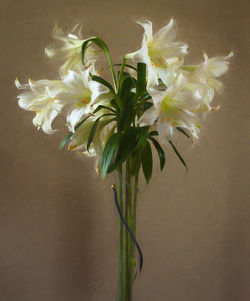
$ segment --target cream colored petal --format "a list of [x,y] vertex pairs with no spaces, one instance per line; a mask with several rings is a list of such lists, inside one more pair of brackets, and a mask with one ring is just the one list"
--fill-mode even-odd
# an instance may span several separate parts
[[140,118],[138,122],[140,126],[141,127],[145,126],[152,125],[157,118],[158,114],[158,113],[155,107],[153,106],[150,108],[145,112],[144,113]]

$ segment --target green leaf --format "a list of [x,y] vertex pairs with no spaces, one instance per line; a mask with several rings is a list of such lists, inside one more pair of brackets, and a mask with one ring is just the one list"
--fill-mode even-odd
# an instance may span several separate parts
[[90,146],[92,142],[97,128],[101,117],[100,117],[96,119],[90,131],[89,137],[88,138],[87,147],[87,151],[88,151]]
[[65,146],[71,137],[72,137],[73,133],[74,132],[69,132],[62,142],[61,141],[60,147],[61,152]]
[[129,153],[134,152],[132,151],[136,148],[137,142],[137,128],[131,128],[126,131],[127,132],[122,133],[115,161],[115,166],[112,168],[114,169],[118,166],[123,162],[125,161]]
[[94,75],[92,75],[92,80],[100,83],[110,89],[111,92],[115,93],[113,88],[111,84],[101,77]]
[[139,96],[144,94],[146,90],[146,64],[142,63],[138,63],[137,66],[137,95]]
[[154,136],[158,136],[158,131],[151,131],[148,135],[149,137]]
[[143,105],[143,110],[144,112],[150,108],[152,107],[153,103],[149,102],[145,102]]
[[184,129],[180,127],[176,127],[176,129],[187,137],[190,138],[190,135],[188,134],[187,133]]
[[131,124],[133,120],[135,102],[133,102],[133,98],[131,92],[131,90],[133,86],[133,82],[130,77],[126,77],[122,79],[122,81],[121,88],[119,92],[120,92],[120,98],[122,102],[121,105],[121,110],[120,115],[118,121],[118,130],[126,130]]
[[160,162],[160,167],[162,171],[165,165],[166,157],[165,158],[165,153],[158,141],[154,138],[152,137],[148,138],[152,141],[158,153]]
[[78,123],[74,129],[75,129],[75,132],[87,119],[91,116],[89,115],[83,119],[80,123]]
[[95,120],[95,121],[90,131],[90,133],[88,139],[87,146],[87,150],[89,150],[89,148],[93,140],[94,136],[96,132],[96,130],[98,126],[100,119],[105,116],[114,116],[114,114],[112,113],[107,113],[105,114],[104,114]]
[[101,164],[101,176],[104,177],[105,177],[106,174],[112,160],[116,152],[121,138],[121,134],[119,133],[115,133],[109,138],[106,144],[102,155]]
[[142,101],[146,101],[152,98],[152,97],[148,92],[146,93],[140,98],[141,100]]
[[102,105],[98,105],[98,107],[93,111],[93,115],[94,114],[100,110],[102,109],[106,109],[114,113],[116,113],[116,111],[109,107]]
[[186,169],[186,173],[188,170],[187,166],[184,160],[174,145],[171,140],[169,142],[176,154],[182,163],[185,167]]
[[85,40],[82,45],[82,61],[83,65],[85,65],[84,60],[86,50],[90,43],[92,43],[96,44],[99,48],[103,50],[107,57],[110,65],[111,70],[114,83],[115,89],[116,92],[117,84],[112,61],[109,49],[108,48],[108,47],[104,41],[98,37],[92,37],[92,38]]
[[110,104],[114,107],[117,112],[121,111],[120,110],[120,108],[118,100],[115,98],[114,98],[110,100]]
[[104,41],[98,37],[92,37],[92,38],[85,40],[82,45],[82,61],[83,65],[85,65],[84,60],[86,50],[90,43],[92,43],[96,44],[99,48],[103,50],[107,56],[111,56],[110,55],[108,47]]
[[[61,152],[65,146],[74,133],[73,132],[69,132],[62,142],[61,141],[60,147]],[[87,119],[91,116],[89,116],[85,117],[77,126],[75,126],[74,130],[75,128],[75,132]]]
[[[136,71],[138,70],[133,66],[128,64],[124,64],[125,67],[132,69]],[[113,66],[120,66],[123,64],[113,64]]]
[[152,152],[151,147],[149,142],[147,140],[146,146],[142,152],[142,167],[143,171],[146,181],[147,185],[149,183],[152,176],[153,163]]

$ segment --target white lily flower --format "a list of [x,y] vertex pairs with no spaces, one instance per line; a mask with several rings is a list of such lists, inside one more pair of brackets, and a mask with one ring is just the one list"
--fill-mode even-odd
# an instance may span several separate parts
[[[27,84],[22,85],[16,78],[15,82],[16,88],[26,90],[18,96],[18,103],[20,107],[26,110],[31,111],[35,111],[36,115],[33,120],[33,123],[38,129],[42,127],[43,131],[48,134],[54,133],[51,126],[53,121],[61,111],[63,107],[59,100],[55,96],[56,92],[60,91],[62,89],[62,85],[61,81],[54,81],[46,80],[32,81],[30,78]],[[52,88],[53,86],[53,92],[51,88]]]
[[[92,127],[96,119],[105,113],[110,112],[107,110],[100,110],[94,115],[96,116],[91,116],[76,130],[71,138],[71,141],[68,147],[70,151],[78,151],[78,155],[83,156],[91,157],[95,156],[97,157],[96,164],[96,168],[97,172],[100,172],[100,164],[103,151],[107,141],[112,133],[114,132],[116,125],[111,120],[113,116],[105,116],[101,118],[98,124],[92,143],[88,151],[86,150],[87,146],[88,138]],[[108,106],[107,102],[102,104],[104,104]]]
[[71,70],[69,70],[68,74],[63,80],[64,89],[57,93],[55,97],[59,98],[62,103],[69,106],[67,118],[67,124],[70,131],[74,132],[76,130],[74,128],[84,115],[87,115],[92,112],[93,105],[105,99],[109,98],[109,90],[103,85],[98,82],[92,80],[90,74],[90,69],[94,74],[95,72],[92,64],[83,69],[79,69],[78,72]]
[[169,23],[154,35],[153,34],[152,26],[152,22],[146,20],[144,21],[136,22],[144,28],[144,34],[141,49],[133,53],[126,55],[127,58],[131,58],[136,62],[141,62],[147,64],[147,70],[148,82],[147,87],[158,85],[158,77],[163,81],[166,86],[168,86],[168,78],[174,70],[183,64],[183,56],[187,54],[187,44],[180,42],[174,42],[176,35],[176,27],[175,23],[172,18]]
[[233,52],[231,52],[226,56],[215,57],[210,59],[209,59],[206,53],[203,54],[204,58],[204,62],[196,66],[195,70],[191,73],[190,80],[190,81],[195,82],[200,82],[216,90],[216,91],[220,91],[222,87],[222,83],[216,79],[216,78],[221,76],[227,72],[229,63],[227,60],[233,56]]
[[181,74],[180,74],[174,86],[172,86],[164,91],[161,91],[151,87],[148,91],[152,97],[153,101],[153,106],[144,113],[139,120],[139,125],[142,126],[152,125],[157,119],[157,129],[159,134],[159,138],[163,143],[167,143],[172,138],[177,126],[188,130],[192,134],[193,138],[198,138],[199,128],[200,128],[199,119],[197,112],[197,108],[199,108],[200,100],[198,97],[194,97],[193,93],[189,92],[184,89],[187,83],[187,79]]
[[[73,28],[72,33],[66,34],[57,26],[55,27],[54,32],[54,38],[59,41],[45,49],[45,53],[50,57],[56,58],[65,61],[63,65],[60,70],[61,72],[61,76],[66,76],[69,70],[74,70],[79,68],[82,64],[82,56],[81,51],[83,42],[85,41],[81,36],[81,25],[77,25]],[[87,62],[95,57],[102,51],[94,49],[91,45],[87,47],[85,55],[85,61]]]

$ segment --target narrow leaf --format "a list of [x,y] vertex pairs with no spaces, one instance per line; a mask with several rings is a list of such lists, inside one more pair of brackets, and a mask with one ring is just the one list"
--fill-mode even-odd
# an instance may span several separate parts
[[[136,71],[137,69],[133,66],[128,64],[124,64],[125,67],[132,69]],[[123,64],[113,64],[113,66],[120,66]]]
[[165,153],[158,141],[154,138],[152,137],[148,138],[152,141],[158,153],[160,162],[160,167],[162,171],[165,165],[166,157],[165,158]]
[[121,135],[120,133],[115,133],[109,138],[106,144],[102,155],[101,164],[101,176],[104,177],[105,177],[106,174],[110,164],[116,152],[120,141]]
[[90,131],[90,133],[88,139],[87,146],[87,150],[89,150],[89,148],[92,142],[97,128],[100,120],[100,117],[96,119]]
[[114,92],[115,93],[113,88],[111,84],[101,77],[94,75],[92,75],[92,80],[100,83],[110,89],[110,91]]
[[158,131],[151,131],[148,135],[149,137],[154,136],[158,136]]
[[146,89],[146,64],[142,63],[138,63],[137,66],[137,95],[139,96],[144,94]]
[[176,127],[176,129],[187,137],[190,138],[190,135],[188,134],[187,133],[184,129],[180,127]]
[[94,114],[99,111],[99,110],[104,109],[108,110],[114,113],[116,113],[116,111],[109,107],[102,105],[98,105],[98,107],[93,111],[93,115]]
[[182,163],[185,167],[186,169],[186,173],[188,170],[187,166],[184,160],[174,145],[171,140],[169,142],[176,154]]
[[147,140],[146,146],[142,152],[142,167],[143,171],[146,181],[147,185],[149,183],[152,176],[153,163],[152,152],[151,147],[149,142]]
[[71,137],[72,137],[73,133],[71,132],[70,131],[61,143],[60,146],[60,150],[62,151],[65,146]]

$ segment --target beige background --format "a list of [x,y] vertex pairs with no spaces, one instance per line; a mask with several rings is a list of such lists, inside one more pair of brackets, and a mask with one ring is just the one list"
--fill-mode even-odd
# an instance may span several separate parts
[[74,154],[59,151],[58,146],[66,132],[60,131],[51,137],[36,129],[31,125],[32,113],[21,111],[16,102],[17,91],[12,82],[17,75],[21,81],[26,81],[29,76],[35,80],[43,78],[54,79],[57,75],[57,67],[45,58],[43,49],[52,42],[52,28],[56,22],[66,30],[79,22],[83,24],[84,31],[90,35],[98,34],[105,39],[110,46],[115,62],[119,62],[122,54],[136,50],[141,44],[142,29],[133,22],[142,16],[153,20],[156,29],[166,24],[172,15],[178,23],[178,39],[187,42],[190,47],[190,54],[186,59],[191,63],[199,62],[201,54],[205,49],[210,56],[227,54],[231,49],[235,52],[230,71],[223,79],[225,87],[223,93],[216,98],[216,102],[222,105],[220,112],[211,114],[202,130],[199,144],[191,149],[184,137],[176,142],[189,166],[188,176],[171,149],[167,149],[167,168],[160,174],[157,157],[154,175],[150,185],[146,186],[142,178],[138,216],[138,238],[143,248],[145,263],[143,272],[136,282],[135,301],[250,301],[249,282],[249,215],[250,211],[248,199],[247,112],[249,100],[248,78],[249,74],[249,38],[247,33],[249,12],[249,1],[201,0],[107,1],[53,0],[0,0],[1,53],[0,58],[1,109],[0,128],[1,145],[0,150],[1,169],[0,178],[0,301],[46,301],[115,300],[116,288],[117,217],[110,187],[115,180],[111,175],[103,181],[94,173],[94,160],[80,159]]

